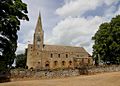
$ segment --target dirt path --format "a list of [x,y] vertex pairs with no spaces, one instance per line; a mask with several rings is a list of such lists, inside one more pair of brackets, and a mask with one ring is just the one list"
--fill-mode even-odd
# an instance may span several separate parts
[[0,86],[120,86],[120,72],[115,72],[111,73],[107,73],[94,75],[86,76],[72,77],[60,79],[55,79],[43,80],[39,80],[23,81],[19,81],[4,83],[0,83]]

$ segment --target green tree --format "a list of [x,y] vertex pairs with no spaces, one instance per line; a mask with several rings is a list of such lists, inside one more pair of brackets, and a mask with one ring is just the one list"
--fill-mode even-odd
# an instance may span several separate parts
[[25,68],[26,66],[26,60],[27,56],[24,54],[20,54],[16,56],[16,68]]
[[29,20],[27,15],[25,14],[28,13],[27,9],[27,5],[20,0],[0,0],[0,71],[10,68],[13,62],[15,57],[16,57],[15,54],[15,53],[17,46],[17,41],[18,37],[17,35],[17,31],[20,30],[20,20]]
[[16,66],[14,67],[19,68],[27,68],[26,62],[27,60],[27,49],[26,49],[24,54],[18,54],[16,57],[16,61],[15,59],[16,65],[15,63]]
[[102,61],[106,64],[108,63],[113,64],[120,64],[120,15],[116,16],[115,18],[111,18],[113,19],[108,23],[104,23],[100,25],[99,29],[94,36],[94,37],[91,38],[94,40],[95,44],[93,46],[93,57],[95,60],[96,64],[98,64],[100,59]]

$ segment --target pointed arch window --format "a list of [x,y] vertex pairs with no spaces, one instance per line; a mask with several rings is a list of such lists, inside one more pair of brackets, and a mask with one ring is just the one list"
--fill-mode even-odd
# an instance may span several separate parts
[[62,61],[62,66],[65,66],[66,62],[64,61]]
[[59,59],[60,58],[60,54],[58,54]]
[[72,65],[72,61],[69,61],[69,65]]
[[68,54],[66,54],[66,58],[68,58]]
[[58,65],[58,61],[54,61],[54,66],[56,67]]
[[51,58],[53,58],[53,54],[51,54]]

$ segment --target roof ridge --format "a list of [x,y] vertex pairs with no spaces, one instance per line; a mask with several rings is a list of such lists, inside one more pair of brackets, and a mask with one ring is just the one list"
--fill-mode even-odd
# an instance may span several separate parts
[[56,45],[48,44],[44,44],[44,46],[54,46],[63,47],[67,47],[80,48],[84,48],[82,47],[76,46],[64,45]]

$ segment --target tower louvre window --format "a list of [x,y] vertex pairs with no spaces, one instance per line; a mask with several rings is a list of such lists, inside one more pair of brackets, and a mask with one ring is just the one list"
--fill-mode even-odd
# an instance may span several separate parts
[[37,37],[37,41],[41,41],[39,35]]

